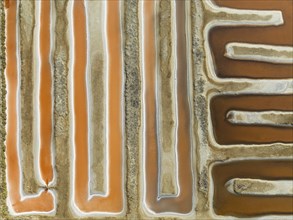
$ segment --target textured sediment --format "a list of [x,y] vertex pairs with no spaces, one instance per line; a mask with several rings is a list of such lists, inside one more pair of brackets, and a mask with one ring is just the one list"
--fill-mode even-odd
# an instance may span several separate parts
[[174,81],[175,77],[175,67],[174,60],[176,56],[174,52],[175,38],[174,33],[176,32],[172,26],[174,27],[174,20],[172,15],[175,15],[174,2],[166,0],[162,0],[157,4],[159,16],[157,24],[158,34],[159,35],[157,40],[159,64],[158,73],[158,100],[156,100],[158,109],[160,125],[158,132],[159,141],[157,142],[160,144],[159,149],[161,157],[161,176],[159,180],[160,184],[160,193],[165,194],[178,194],[176,184],[176,167],[175,163],[176,159],[175,155],[176,147],[176,132],[175,134],[176,120],[175,108],[176,96],[174,93],[175,85]]
[[89,121],[91,128],[89,132],[91,149],[92,150],[91,165],[92,178],[91,179],[91,192],[105,192],[105,164],[106,124],[105,112],[106,106],[106,100],[105,96],[106,92],[106,67],[105,69],[106,61],[106,53],[104,45],[106,43],[104,35],[104,31],[99,30],[106,30],[102,22],[105,13],[103,5],[103,1],[87,1],[88,19],[89,19],[88,26],[88,32],[90,36],[89,42],[90,58],[90,65],[91,65],[89,73],[90,87],[91,96],[88,98],[92,109],[89,113]]
[[35,13],[31,13],[35,11],[35,2],[32,0],[27,1],[23,1],[19,2],[19,27],[20,61],[20,73],[21,71],[20,80],[20,108],[21,116],[20,139],[21,158],[21,162],[23,182],[23,190],[25,194],[33,194],[37,192],[38,188],[38,183],[36,182],[35,175],[34,161],[36,158],[34,147],[35,143],[33,134],[35,129],[34,122],[35,113],[34,106],[33,94],[37,88],[34,88],[34,76],[36,75],[36,71],[34,68],[34,49],[33,45],[34,41],[35,19]]
[[127,217],[130,219],[135,219],[139,218],[139,209],[141,188],[139,188],[139,171],[138,167],[142,165],[140,164],[141,146],[140,138],[141,130],[141,77],[142,77],[140,72],[139,37],[138,9],[139,2],[135,0],[124,1],[124,54],[125,88],[125,139],[127,176],[126,181],[127,203]]
[[3,217],[8,216],[8,210],[6,204],[7,193],[6,184],[6,173],[5,152],[5,146],[4,144],[6,136],[6,88],[5,77],[4,73],[6,65],[5,50],[5,15],[4,2],[0,0],[0,57],[0,213],[3,213]]
[[[292,144],[276,143],[264,145],[239,146],[235,145],[227,147],[217,146],[217,142],[210,139],[214,132],[210,116],[211,112],[210,100],[212,96],[228,93],[235,95],[242,93],[260,93],[265,94],[261,82],[241,81],[234,79],[223,82],[218,80],[209,68],[208,62],[212,63],[208,56],[207,49],[204,43],[210,39],[205,39],[204,29],[211,20],[249,20],[258,19],[264,21],[268,18],[257,15],[231,13],[227,11],[219,11],[207,5],[205,0],[186,0],[188,7],[186,14],[188,22],[186,26],[187,52],[187,60],[191,60],[189,64],[191,79],[189,91],[191,95],[191,118],[190,122],[193,130],[192,137],[194,144],[191,154],[193,159],[192,166],[195,181],[192,186],[194,191],[195,207],[190,218],[207,219],[217,218],[213,212],[213,180],[210,173],[216,160],[220,163],[234,159],[245,161],[250,158],[287,158],[292,156]],[[6,95],[7,91],[4,72],[6,63],[5,58],[5,14],[4,1],[0,0],[0,7],[0,190],[0,218],[7,219],[75,219],[70,206],[73,162],[72,129],[70,118],[71,112],[70,93],[71,89],[70,50],[68,35],[70,22],[69,13],[71,1],[67,0],[55,0],[53,4],[53,21],[54,36],[52,56],[53,72],[54,120],[53,152],[56,181],[48,187],[57,194],[57,210],[54,216],[29,215],[16,217],[10,215],[6,203],[7,194],[5,152],[6,120]],[[122,217],[87,217],[81,219],[160,219],[165,217],[147,217],[142,209],[142,185],[143,159],[142,130],[143,126],[142,111],[143,92],[142,87],[143,79],[141,51],[140,18],[141,14],[140,1],[134,0],[121,1],[121,13],[123,58],[124,96],[124,119],[123,123],[124,147],[126,210],[126,215]],[[104,175],[105,133],[105,97],[106,89],[105,80],[106,58],[103,37],[100,31],[102,15],[95,15],[95,10],[102,11],[102,6],[94,1],[88,1],[90,48],[89,52],[91,65],[89,72],[91,116],[89,121],[91,128],[89,141],[92,145],[94,162],[90,165],[93,171],[91,186],[92,192],[100,192],[104,190],[105,184],[104,178],[97,178]],[[23,186],[25,193],[32,194],[42,187],[35,179],[34,130],[34,80],[33,51],[35,16],[34,10],[35,5],[33,0],[20,2],[19,20],[20,24],[21,68],[21,110],[22,126],[21,130],[22,158],[22,164]],[[162,134],[156,134],[162,141],[160,150],[169,159],[174,155],[169,153],[175,145],[175,95],[172,81],[176,80],[174,62],[177,55],[173,52],[175,34],[172,13],[175,7],[169,0],[162,0],[157,3],[158,22],[157,20],[157,50],[160,67],[158,71],[158,102],[160,111],[159,126]],[[175,175],[160,180],[164,188],[160,189],[164,194],[177,193],[174,189]],[[164,172],[173,174],[174,160],[168,168],[166,162]],[[168,216],[164,219],[182,219],[186,216]],[[283,90],[287,92],[293,86],[289,85]],[[283,118],[282,124],[292,120]],[[275,94],[282,90],[276,87]],[[256,90],[250,91],[250,87]]]
[[70,218],[71,214],[69,206],[70,192],[70,172],[71,165],[70,161],[71,153],[69,137],[69,122],[68,83],[68,79],[69,71],[68,67],[69,57],[69,49],[67,33],[68,29],[68,21],[67,16],[68,4],[68,0],[64,0],[62,1],[55,1],[56,18],[55,35],[55,48],[53,60],[54,66],[54,136],[55,146],[57,182],[54,188],[58,196],[58,202],[56,216],[58,218]]

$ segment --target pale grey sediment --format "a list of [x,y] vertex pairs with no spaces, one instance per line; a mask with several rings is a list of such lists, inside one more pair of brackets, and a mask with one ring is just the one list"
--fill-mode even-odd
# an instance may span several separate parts
[[293,47],[283,46],[265,45],[261,44],[243,43],[242,43],[231,42],[226,45],[226,51],[225,56],[231,59],[240,60],[251,60],[263,62],[282,64],[293,64]]
[[231,110],[227,113],[226,117],[229,122],[233,124],[246,125],[265,125],[279,127],[293,127],[293,113],[288,111],[247,111]]
[[[21,115],[20,122],[20,142],[19,152],[22,170],[21,170],[23,183],[22,187],[25,194],[33,194],[37,192],[38,188],[38,184],[36,181],[36,172],[34,162],[36,158],[34,147],[34,142],[33,133],[37,131],[34,125],[34,121],[35,117],[34,112],[34,84],[35,84],[34,79],[35,72],[34,71],[34,48],[33,44],[34,42],[35,20],[35,1],[31,0],[27,1],[19,1],[19,38],[20,48],[19,46],[20,54],[20,66],[18,71],[20,71],[20,115]],[[17,135],[17,131],[15,131],[15,135]]]
[[157,120],[158,125],[158,130],[157,134],[159,142],[158,144],[159,148],[160,172],[159,178],[160,194],[165,195],[174,195],[178,193],[177,187],[176,168],[176,133],[175,129],[177,125],[176,115],[175,82],[175,65],[174,60],[176,56],[175,51],[175,46],[176,34],[174,17],[175,13],[175,6],[172,1],[162,0],[157,5],[158,20],[157,23],[158,35],[156,41],[158,52],[158,59],[157,78],[158,82],[157,89],[157,98],[156,102],[159,116]]
[[158,87],[158,97],[157,104],[160,110],[160,118],[159,122],[160,124],[161,144],[164,152],[168,152],[174,149],[175,143],[174,144],[175,128],[175,119],[174,88],[175,72],[174,57],[175,55],[173,50],[174,46],[174,31],[171,25],[175,26],[174,21],[172,25],[172,7],[174,13],[174,6],[171,1],[166,0],[162,0],[158,5],[157,3],[158,23],[157,21],[159,32],[159,36],[157,36],[157,43],[159,54],[159,68],[157,69]]
[[282,195],[287,196],[292,196],[293,194],[293,184],[292,180],[268,180],[260,179],[240,178],[234,178],[230,180],[225,184],[225,185],[227,189],[230,193],[241,195],[248,195],[255,196],[259,195],[264,196],[278,196]]
[[89,50],[90,62],[88,83],[90,96],[88,96],[90,113],[89,111],[89,116],[90,130],[89,128],[91,154],[90,155],[90,169],[91,175],[90,184],[91,193],[99,192],[100,193],[105,193],[105,185],[106,187],[105,177],[106,159],[105,161],[106,137],[106,96],[106,70],[105,66],[106,58],[105,43],[106,45],[105,36],[105,24],[104,26],[105,18],[105,2],[101,1],[88,1],[87,5],[89,44]]

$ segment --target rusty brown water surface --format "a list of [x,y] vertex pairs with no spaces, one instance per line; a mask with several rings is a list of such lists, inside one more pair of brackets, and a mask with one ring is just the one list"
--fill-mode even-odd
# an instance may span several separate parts
[[47,184],[53,180],[53,168],[51,162],[51,151],[52,129],[52,91],[51,89],[52,85],[52,81],[51,74],[52,76],[52,71],[50,63],[50,42],[51,38],[50,31],[50,17],[51,1],[42,1],[41,4],[40,32],[40,90],[40,94],[39,98],[40,102],[40,166],[42,178]]
[[227,114],[230,110],[259,111],[269,111],[273,110],[280,111],[293,111],[293,95],[254,95],[246,96],[243,95],[239,96],[217,96],[211,99],[211,115],[215,138],[219,144],[261,144],[277,142],[289,143],[293,143],[293,127],[280,127],[257,125],[247,125],[233,124],[228,121]]
[[234,178],[245,178],[271,180],[293,180],[293,160],[246,160],[244,161],[236,161],[216,164],[212,169],[212,173],[214,188],[213,204],[216,214],[221,215],[231,215],[239,217],[244,217],[261,215],[266,214],[266,215],[273,214],[293,214],[293,196],[267,196],[241,195],[241,196],[230,193],[225,186],[226,182]]
[[10,5],[10,1],[8,0],[4,0],[4,5],[6,9],[8,9]]
[[293,65],[288,64],[284,65],[251,61],[246,61],[234,60],[224,57],[225,51],[225,45],[230,42],[239,42],[263,44],[286,46],[293,46],[293,36],[292,32],[293,20],[293,5],[291,0],[253,0],[255,1],[247,0],[213,0],[217,5],[225,7],[241,9],[264,10],[278,10],[282,11],[284,22],[284,24],[279,26],[257,27],[243,27],[219,27],[213,28],[210,32],[209,39],[214,56],[216,72],[219,77],[238,77],[261,78],[293,78]]

